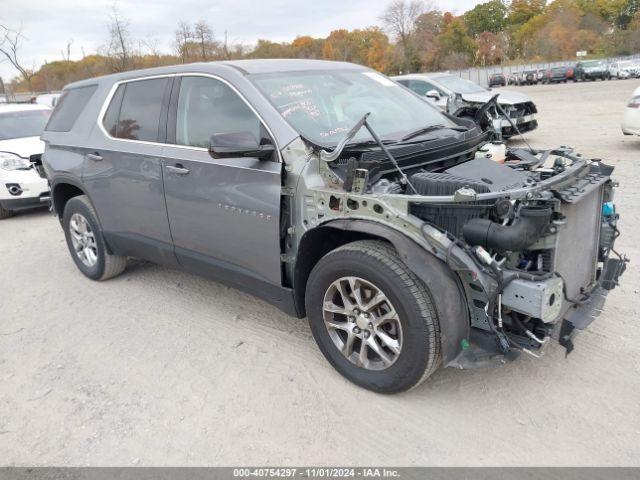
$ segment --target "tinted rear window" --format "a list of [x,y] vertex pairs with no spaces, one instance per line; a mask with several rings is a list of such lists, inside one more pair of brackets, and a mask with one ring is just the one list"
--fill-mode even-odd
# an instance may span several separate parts
[[60,98],[54,110],[46,127],[46,131],[66,132],[71,130],[76,120],[96,90],[98,85],[93,85],[77,88],[65,91]]
[[[169,81],[167,78],[160,78],[147,80],[135,81],[124,84],[117,90],[104,118],[104,126],[111,135],[118,138],[146,141],[157,141],[159,122],[162,105],[163,97]],[[112,124],[119,102],[119,93],[122,88],[122,101],[120,106],[117,124]]]

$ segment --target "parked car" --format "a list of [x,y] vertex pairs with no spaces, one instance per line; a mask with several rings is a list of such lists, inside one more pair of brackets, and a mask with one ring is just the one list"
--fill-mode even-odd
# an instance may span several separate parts
[[488,85],[489,83],[489,88],[498,87],[502,86],[502,87],[506,86],[507,83],[505,75],[501,73],[490,74]]
[[529,70],[531,71],[524,71],[522,74],[521,78],[520,85],[536,85],[538,82],[538,72],[534,70]]
[[538,69],[537,72],[537,83],[542,83],[543,79],[545,75],[545,70],[543,69]]
[[0,109],[0,219],[5,219],[20,211],[49,205],[50,196],[48,183],[41,168],[33,162],[40,163],[40,156],[45,149],[40,137],[49,118],[51,111],[48,107],[28,104],[1,104]]
[[[495,93],[470,81],[448,73],[438,74],[413,74],[394,77],[392,78],[432,102],[441,109],[453,115],[474,119],[479,108],[493,97]],[[537,108],[529,97],[519,92],[507,91],[500,91],[499,97],[499,103],[522,133],[534,130],[538,125],[536,118]],[[503,116],[501,123],[503,137],[508,138],[517,134],[508,120]]]
[[43,105],[46,105],[50,107],[55,107],[55,106],[61,95],[60,93],[50,93],[38,95],[35,99],[35,103]]
[[514,73],[513,73],[508,76],[507,84],[510,85],[517,85],[518,83],[518,74]]
[[590,61],[583,61],[577,63],[574,69],[574,81],[585,81],[587,80],[594,81],[598,79],[603,80],[609,80],[611,77],[609,70],[605,62],[600,60],[592,60]]
[[640,135],[640,87],[633,92],[632,97],[625,110],[622,123],[622,130],[625,135]]
[[[616,236],[611,167],[579,157],[566,148],[553,149],[551,168],[539,168],[548,154],[508,148],[506,160],[518,168],[495,162],[482,150],[491,144],[473,122],[446,116],[430,104],[378,72],[354,64],[307,60],[247,60],[183,65],[126,72],[67,85],[42,138],[46,144],[44,164],[52,186],[54,210],[60,219],[71,257],[82,274],[101,281],[122,273],[130,256],[186,269],[252,292],[296,316],[308,317],[312,334],[328,361],[349,380],[374,391],[390,393],[413,388],[442,365],[460,367],[507,360],[521,353],[539,351],[555,331],[561,344],[571,351],[575,328],[584,328],[599,311],[604,294],[617,283],[625,262],[609,256]],[[499,262],[493,256],[508,251]],[[579,306],[563,299],[580,299]]]
[[629,60],[625,61],[618,61],[614,62],[609,65],[609,75],[613,78],[620,79],[624,79],[633,78],[638,76],[638,66],[632,61]]
[[567,83],[568,79],[569,69],[570,68],[562,66],[560,67],[554,67],[548,70],[547,71],[545,76],[543,82],[548,84],[553,83]]

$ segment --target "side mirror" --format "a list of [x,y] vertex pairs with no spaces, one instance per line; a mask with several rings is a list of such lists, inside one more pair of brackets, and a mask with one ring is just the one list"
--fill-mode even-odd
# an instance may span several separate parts
[[441,99],[441,95],[440,94],[437,90],[434,89],[429,91],[424,95],[427,97],[437,101]]
[[274,146],[270,144],[260,145],[253,134],[249,132],[239,131],[241,132],[228,132],[215,134],[211,136],[209,150],[210,155],[214,158],[254,157],[252,158],[266,159],[271,158],[275,150]]

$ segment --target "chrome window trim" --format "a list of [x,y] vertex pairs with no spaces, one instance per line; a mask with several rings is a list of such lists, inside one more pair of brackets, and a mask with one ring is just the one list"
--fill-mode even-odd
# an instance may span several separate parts
[[267,131],[274,143],[275,149],[277,153],[278,162],[283,163],[280,150],[275,136],[272,131],[262,117],[245,97],[235,86],[225,79],[217,75],[213,74],[198,72],[180,72],[182,73],[165,74],[128,79],[122,80],[113,84],[98,114],[97,123],[99,129],[105,137],[111,140],[117,141],[159,146],[165,146],[184,149],[188,150],[208,152],[207,148],[157,142],[119,138],[111,136],[106,130],[103,123],[106,112],[119,86],[128,83],[139,81],[150,80],[160,78],[168,78],[194,76],[207,77],[222,82],[234,91],[250,109],[256,116],[262,125]]

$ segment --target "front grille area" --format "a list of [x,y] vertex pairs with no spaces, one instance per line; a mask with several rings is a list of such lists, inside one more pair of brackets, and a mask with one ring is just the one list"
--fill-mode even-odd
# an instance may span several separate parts
[[581,295],[581,289],[590,286],[595,280],[599,243],[603,189],[603,187],[595,189],[575,203],[562,203],[561,212],[565,217],[565,224],[560,227],[554,254],[554,268],[563,278],[566,284],[567,296],[571,299],[579,299]]

